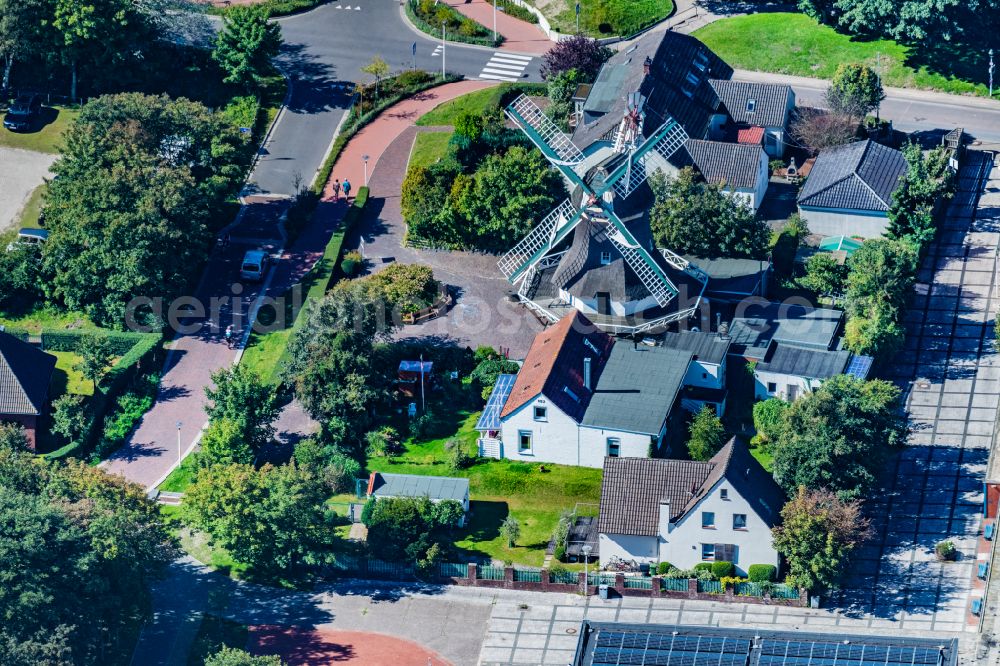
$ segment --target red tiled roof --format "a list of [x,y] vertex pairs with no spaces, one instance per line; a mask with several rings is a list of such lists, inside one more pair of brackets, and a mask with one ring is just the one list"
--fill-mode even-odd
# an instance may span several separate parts
[[562,411],[578,422],[582,419],[590,400],[592,392],[583,387],[583,358],[591,358],[591,389],[595,386],[614,343],[612,338],[595,327],[593,323],[579,312],[574,312],[536,336],[531,346],[500,416],[505,418],[542,393]]
[[754,126],[750,126],[746,127],[742,127],[737,129],[737,142],[741,144],[760,145],[763,143],[764,131],[764,127]]

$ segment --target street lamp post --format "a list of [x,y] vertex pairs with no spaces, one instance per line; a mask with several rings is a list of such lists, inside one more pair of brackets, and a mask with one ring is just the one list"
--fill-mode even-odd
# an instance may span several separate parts
[[493,0],[493,30],[494,42],[496,42],[498,38],[497,31],[497,0]]
[[176,424],[177,430],[177,440],[178,464],[182,463],[181,462],[181,434],[182,422],[178,420]]
[[584,588],[584,592],[586,596],[589,585],[589,555],[592,549],[591,545],[587,544],[584,544],[581,549],[584,557],[585,571]]
[[442,20],[442,80],[446,79],[446,43],[445,36],[446,26],[446,22]]
[[993,80],[995,67],[994,58],[994,50],[991,48],[989,51],[989,95],[991,99],[993,95]]
[[367,188],[368,184],[368,167],[369,155],[363,153],[362,158],[364,165],[364,184]]
[[580,18],[581,6],[579,0],[575,5],[576,27],[576,34],[580,34]]

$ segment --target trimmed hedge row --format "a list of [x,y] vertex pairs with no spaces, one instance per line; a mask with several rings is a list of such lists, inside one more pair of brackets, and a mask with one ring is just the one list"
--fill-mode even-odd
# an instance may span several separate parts
[[159,339],[158,335],[133,332],[97,331],[42,330],[41,335],[42,349],[48,351],[71,352],[77,352],[80,346],[95,338],[107,340],[112,348],[114,355],[124,357],[137,345],[150,335]]
[[[416,11],[417,0],[409,0],[405,5],[406,15],[416,28],[432,37],[440,39],[441,35],[441,25],[434,26],[418,15]],[[500,46],[504,41],[504,37],[498,34],[496,41],[491,37],[478,37],[463,35],[453,30],[450,34],[446,34],[446,41],[456,42],[495,48]],[[437,7],[449,10],[455,16],[455,20],[461,22],[469,19],[446,4],[440,3]],[[487,27],[476,24],[488,31]]]
[[[270,17],[277,17],[290,15],[307,11],[327,2],[329,0],[265,0],[261,4],[265,6]],[[210,7],[207,11],[208,14],[224,15],[235,7],[233,5],[228,7]]]
[[9,335],[22,341],[26,342],[30,339],[30,334],[27,330],[6,328],[2,331]]

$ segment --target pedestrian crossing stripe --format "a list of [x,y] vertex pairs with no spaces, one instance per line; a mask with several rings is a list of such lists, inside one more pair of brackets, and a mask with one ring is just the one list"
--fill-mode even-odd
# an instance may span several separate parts
[[495,52],[479,74],[480,79],[494,80],[511,82],[520,80],[525,70],[532,60],[533,56],[525,56],[503,52]]
[[442,50],[442,46],[439,44],[434,50],[432,53],[432,56],[437,56],[441,54]]

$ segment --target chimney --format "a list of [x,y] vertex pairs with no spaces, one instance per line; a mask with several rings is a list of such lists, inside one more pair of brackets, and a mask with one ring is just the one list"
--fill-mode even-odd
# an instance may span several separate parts
[[649,75],[651,71],[652,60],[648,55],[644,61],[643,65],[644,75]]
[[584,388],[591,391],[591,361],[592,361],[590,357],[585,357],[583,361],[583,380]]
[[721,330],[721,312],[717,312],[716,315],[716,329],[717,331]]
[[659,504],[658,523],[658,533],[662,536],[670,534],[670,528],[671,504],[669,498],[662,498]]

